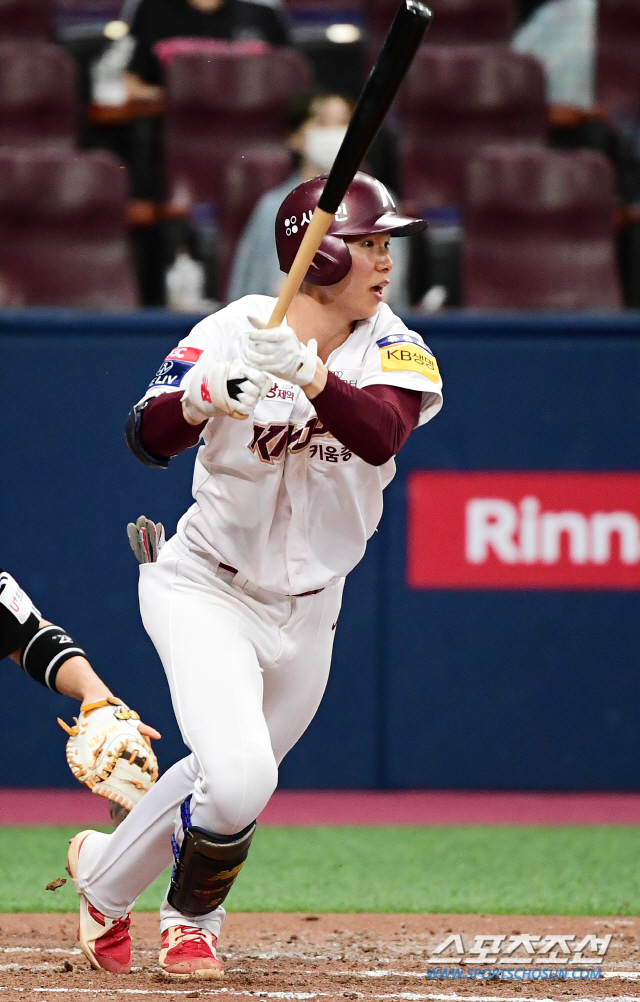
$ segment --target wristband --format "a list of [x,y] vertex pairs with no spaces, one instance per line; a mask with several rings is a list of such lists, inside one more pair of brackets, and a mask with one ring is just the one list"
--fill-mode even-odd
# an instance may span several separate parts
[[74,656],[81,656],[86,657],[84,650],[77,645],[74,640],[59,627],[54,625],[49,625],[39,630],[22,651],[21,666],[26,673],[46,687],[54,691],[58,691],[55,682],[58,672],[66,660]]

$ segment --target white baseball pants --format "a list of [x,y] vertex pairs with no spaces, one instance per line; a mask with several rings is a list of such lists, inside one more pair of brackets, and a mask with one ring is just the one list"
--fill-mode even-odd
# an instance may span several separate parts
[[[209,568],[182,554],[172,539],[162,550],[158,562],[140,566],[140,604],[143,623],[160,656],[169,682],[173,706],[182,737],[192,754],[171,767],[112,835],[93,834],[84,841],[79,860],[78,888],[99,911],[114,919],[126,914],[139,894],[172,862],[171,835],[182,836],[178,806],[191,794],[192,824],[216,833],[232,835],[250,824],[265,807],[277,784],[278,764],[306,730],[319,705],[328,679],[335,628],[341,603],[343,579],[312,596],[260,600],[218,578]],[[187,919],[172,911],[166,900],[161,910],[161,929],[178,924],[198,925],[217,935],[225,913],[222,907],[198,919]]]

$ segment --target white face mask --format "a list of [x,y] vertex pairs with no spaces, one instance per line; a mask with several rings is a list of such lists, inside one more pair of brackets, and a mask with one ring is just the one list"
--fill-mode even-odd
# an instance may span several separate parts
[[322,172],[328,171],[332,166],[347,130],[345,125],[335,127],[311,127],[304,132],[304,152],[307,158],[313,162]]

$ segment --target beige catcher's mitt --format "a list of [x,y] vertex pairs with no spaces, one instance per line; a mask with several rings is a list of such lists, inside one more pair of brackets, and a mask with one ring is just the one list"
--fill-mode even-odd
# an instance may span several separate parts
[[82,706],[74,727],[70,727],[58,717],[58,722],[69,735],[66,747],[66,759],[75,777],[95,793],[118,805],[126,811],[131,811],[158,778],[158,765],[149,738],[139,732],[140,716],[114,697],[109,698]]

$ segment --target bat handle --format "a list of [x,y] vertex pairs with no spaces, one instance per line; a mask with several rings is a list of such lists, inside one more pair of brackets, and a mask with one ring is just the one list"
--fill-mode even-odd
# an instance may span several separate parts
[[334,218],[334,214],[316,208],[302,240],[291,268],[284,283],[283,287],[266,328],[271,329],[279,326],[283,321],[293,299],[300,287],[318,249]]

